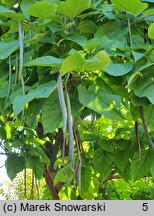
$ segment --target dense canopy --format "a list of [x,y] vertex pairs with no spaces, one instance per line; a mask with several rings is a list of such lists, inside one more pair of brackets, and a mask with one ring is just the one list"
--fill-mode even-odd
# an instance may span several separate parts
[[1,154],[7,154],[7,159],[5,164],[9,178],[13,180],[20,171],[24,170],[25,186],[26,195],[26,169],[31,168],[36,179],[40,179],[44,177],[52,198],[53,199],[94,199],[99,197],[100,189],[104,183],[111,179],[122,178],[126,181],[140,179],[146,176],[154,177],[154,134],[154,6],[154,0],[67,0],[63,1],[57,0],[11,0],[0,0],[0,139]]

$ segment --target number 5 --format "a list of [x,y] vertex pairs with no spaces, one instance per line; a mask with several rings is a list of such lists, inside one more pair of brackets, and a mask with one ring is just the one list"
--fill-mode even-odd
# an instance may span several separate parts
[[148,209],[148,203],[143,203],[142,209],[143,211],[147,211]]

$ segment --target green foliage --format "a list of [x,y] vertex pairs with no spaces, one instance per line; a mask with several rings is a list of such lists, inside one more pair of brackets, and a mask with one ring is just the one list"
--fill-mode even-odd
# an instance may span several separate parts
[[27,103],[31,101],[36,98],[48,98],[53,91],[54,91],[56,83],[53,81],[51,81],[51,82],[43,84],[34,89],[30,90],[27,94],[23,96],[24,95],[17,95],[14,100],[13,104],[13,108],[15,116],[17,116],[22,110],[25,106],[26,104]]
[[17,156],[19,155],[15,153],[11,153],[13,154],[10,154],[5,163],[6,169],[7,169],[7,173],[9,177],[11,180],[15,178],[18,172],[22,171],[25,167],[25,159],[21,156]]
[[[40,179],[45,176],[48,187],[44,196],[50,199],[99,199],[102,192],[105,197],[104,183],[109,182],[110,179],[121,178],[133,185],[132,180],[137,181],[145,177],[151,180],[154,176],[154,153],[150,146],[154,138],[153,134],[154,130],[153,110],[154,100],[154,76],[153,72],[154,66],[154,18],[153,13],[154,1],[126,0],[122,1],[118,0],[107,1],[73,0],[56,0],[50,1],[19,0],[15,1],[1,1],[0,10],[0,137],[2,141],[1,147],[7,156],[6,165],[8,176],[13,180],[19,172],[27,168],[31,168],[36,178]],[[109,198],[124,198],[128,199],[138,197],[135,195],[120,195],[116,188],[118,184],[124,187],[125,183],[112,180],[109,184],[109,188],[114,185],[116,193],[110,195],[110,191],[107,192]],[[75,171],[70,167],[70,159],[74,157]],[[49,197],[49,190],[56,191]],[[69,156],[70,148],[74,154]]]
[[99,199],[112,200],[153,200],[154,196],[153,182],[151,178],[145,178],[135,182],[129,181],[131,182],[127,182],[122,179],[116,180],[111,181],[104,185],[100,190],[100,195]]
[[33,4],[29,7],[28,8],[26,12],[30,15],[36,17],[38,17],[42,19],[44,18],[48,18],[52,16],[52,14],[56,12],[56,5],[52,4],[48,2],[46,2],[40,1],[42,2],[37,2],[34,4]]
[[0,59],[5,59],[10,55],[17,49],[19,48],[19,42],[17,41],[13,41],[9,42],[9,41],[7,42],[3,41],[1,42],[0,43]]
[[81,0],[67,0],[64,2],[60,2],[58,6],[58,12],[62,14],[71,17],[69,18],[73,18],[80,14],[81,12],[89,8],[90,6],[90,2],[91,4],[90,0],[85,0],[84,2]]
[[131,13],[135,15],[138,13],[140,13],[145,10],[148,6],[148,4],[147,3],[143,3],[139,0],[122,0],[124,1],[116,0],[112,0],[112,1],[117,9],[120,10],[124,10]]

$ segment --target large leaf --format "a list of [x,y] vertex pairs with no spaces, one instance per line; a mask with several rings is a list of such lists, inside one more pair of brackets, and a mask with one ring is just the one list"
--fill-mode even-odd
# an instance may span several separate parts
[[115,120],[123,120],[124,118],[116,108],[117,107],[121,104],[120,103],[121,100],[119,96],[109,93],[104,92],[102,89],[99,89],[97,93],[96,94],[95,89],[92,89],[92,86],[88,89],[85,88],[81,85],[78,86],[79,99],[80,103],[86,107],[87,107],[100,114],[105,116],[110,119]]
[[57,91],[56,91],[51,94],[51,95],[46,101],[43,106],[42,117],[43,122],[43,126],[45,133],[52,132],[54,132],[56,128],[59,128],[62,124],[62,120],[61,111],[60,107],[59,102]]
[[39,86],[35,89],[30,90],[26,95],[20,95],[16,96],[13,102],[13,108],[15,116],[16,116],[21,112],[25,105],[27,103],[31,101],[36,98],[48,98],[53,91],[54,91],[56,87],[56,83],[55,81],[51,81],[51,82],[46,83]]
[[60,71],[64,74],[68,72],[75,71],[80,71],[82,66],[85,62],[84,58],[82,56],[79,52],[76,52],[74,53],[65,59],[61,67],[61,70]]
[[125,168],[125,167],[129,161],[129,151],[127,150],[123,151],[118,151],[115,153],[114,162],[115,164],[121,172],[123,172]]
[[25,17],[23,15],[15,12],[15,11],[7,9],[7,8],[0,5],[0,16],[5,16],[3,17],[11,18],[17,20],[21,20]]
[[19,41],[15,41],[7,42],[2,41],[1,43],[0,41],[0,59],[5,59],[9,56],[16,50],[19,48]]
[[81,172],[81,193],[83,197],[84,195],[87,191],[88,191],[91,179],[91,175],[92,173],[91,167],[84,167],[83,165]]
[[99,70],[103,70],[107,67],[111,60],[110,59],[109,55],[104,51],[99,51],[95,56],[90,59],[87,60],[83,58],[83,56],[78,52],[76,52],[71,55],[65,59],[61,67],[61,70],[60,70],[62,73],[63,74],[73,71],[77,71],[78,72],[83,70],[88,71],[86,70],[94,71]]
[[29,7],[27,10],[27,13],[32,16],[42,18],[42,19],[45,18],[51,17],[53,14],[54,13],[56,12],[56,5],[54,4],[52,4],[48,2],[40,1],[41,2],[37,2]]
[[149,26],[148,33],[149,38],[154,39],[154,23],[153,23]]
[[25,161],[24,157],[20,156],[19,155],[15,153],[11,153],[8,157],[5,162],[5,166],[7,171],[7,174],[12,181],[20,171],[21,172],[25,167]]
[[91,1],[89,0],[67,0],[63,2],[61,2],[59,3],[58,8],[58,12],[62,14],[70,17],[73,18],[78,15],[83,11],[89,8],[91,3]]
[[142,85],[138,86],[137,85],[134,89],[135,96],[136,95],[139,97],[147,97],[152,104],[154,104],[154,81],[150,79],[149,80],[143,81]]
[[116,8],[117,9],[121,11],[124,11],[122,10],[132,13],[133,15],[137,15],[135,14],[140,13],[144,11],[148,6],[148,4],[147,3],[143,3],[139,0],[121,0],[123,1],[119,0],[112,0],[112,1]]
[[115,36],[113,37],[117,36],[117,35],[121,30],[120,24],[119,26],[116,22],[108,22],[104,24],[99,27],[98,28],[97,32],[95,33],[95,37],[98,38],[103,37],[101,36],[105,35],[109,38],[111,39],[111,37]]
[[23,66],[28,67],[36,66],[47,67],[51,67],[51,66],[53,67],[60,68],[61,65],[63,61],[63,59],[61,59],[51,56],[43,56],[32,60],[28,62]]
[[26,109],[25,114],[25,121],[27,125],[31,128],[35,129],[37,124],[37,117],[41,111],[43,106],[43,104],[41,100],[34,100],[30,102],[28,106],[28,109]]
[[102,149],[98,149],[94,154],[93,160],[93,164],[95,169],[98,173],[100,173],[102,180],[104,180],[110,175],[112,168],[113,158],[113,154],[109,152],[103,151]]
[[105,72],[106,72],[111,75],[114,76],[122,76],[130,72],[133,68],[133,63],[128,62],[124,63],[115,63],[111,62],[105,70]]
[[83,64],[82,69],[85,70],[95,71],[98,70],[104,70],[108,65],[111,61],[111,60],[108,54],[104,51],[101,51],[97,53],[94,57],[89,60],[87,60],[87,62]]
[[142,152],[142,155],[140,160],[138,152],[135,153],[133,157],[132,162],[131,169],[132,179],[135,181],[143,177],[149,172],[151,168],[153,163],[154,163],[154,152],[150,152],[151,151],[147,152]]

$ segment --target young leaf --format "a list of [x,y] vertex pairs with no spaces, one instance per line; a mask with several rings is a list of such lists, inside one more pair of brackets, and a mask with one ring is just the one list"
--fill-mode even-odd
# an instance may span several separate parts
[[86,61],[82,66],[82,70],[88,70],[93,71],[100,70],[104,70],[108,65],[111,61],[111,60],[108,54],[104,51],[99,51],[94,57],[89,60]]
[[115,6],[115,8],[121,11],[124,11],[122,10],[132,13],[134,15],[139,14],[137,13],[142,13],[148,6],[148,4],[147,3],[143,3],[139,0],[121,0],[123,1],[119,0],[112,0],[112,1]]
[[60,72],[64,75],[66,73],[73,71],[78,71],[76,72],[80,71],[82,66],[85,62],[84,58],[82,56],[79,52],[76,52],[74,53],[65,59],[61,67]]
[[55,14],[56,10],[56,5],[54,4],[52,4],[48,2],[40,1],[42,2],[37,2],[29,7],[27,10],[27,13],[32,16],[42,18],[40,19],[47,18],[48,18],[52,16],[54,12]]
[[91,1],[89,0],[67,0],[63,2],[61,2],[59,3],[58,8],[58,12],[62,14],[71,17],[69,18],[73,18],[80,14],[81,12],[89,8],[90,8]]

